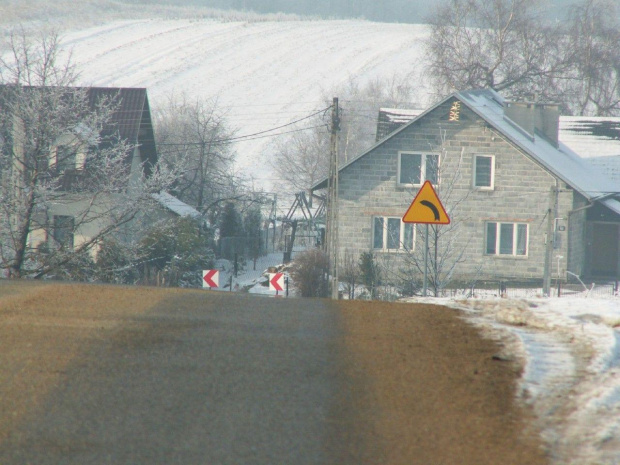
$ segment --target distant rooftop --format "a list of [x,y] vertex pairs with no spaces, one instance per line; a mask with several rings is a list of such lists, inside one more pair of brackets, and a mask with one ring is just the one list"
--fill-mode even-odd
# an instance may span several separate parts
[[201,214],[194,208],[168,193],[162,192],[158,194],[152,194],[152,198],[159,202],[163,206],[174,213],[181,217],[189,217],[197,219],[201,217]]
[[584,158],[616,156],[620,156],[620,117],[560,117],[560,139],[568,146]]
[[380,108],[379,113],[377,126],[376,141],[381,140],[401,126],[407,123],[419,115],[424,111],[421,109],[404,109],[384,108]]

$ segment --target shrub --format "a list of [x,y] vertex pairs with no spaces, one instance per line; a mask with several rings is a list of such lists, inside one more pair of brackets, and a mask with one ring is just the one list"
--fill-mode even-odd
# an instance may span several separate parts
[[361,276],[361,281],[368,291],[371,299],[375,299],[377,296],[377,289],[380,283],[380,277],[379,268],[372,252],[364,252],[360,254],[359,264]]
[[136,262],[135,249],[112,238],[105,238],[102,242],[97,254],[95,272],[95,278],[101,282],[119,284],[135,284],[139,279],[139,273]]
[[295,284],[296,289],[301,297],[326,297],[328,294],[328,286],[327,277],[329,265],[327,256],[321,249],[311,249],[297,255],[295,258],[291,268],[291,276]]
[[202,278],[201,271],[212,267],[214,256],[213,251],[210,246],[210,238],[192,218],[183,217],[152,229],[141,241],[141,249],[144,254],[144,259],[146,263],[157,268],[168,285],[186,287],[200,287]]
[[[65,281],[76,281],[89,282],[94,279],[94,270],[95,266],[93,260],[88,252],[74,253],[71,252],[65,257],[70,259],[62,264],[57,265],[54,269],[54,273],[48,276],[54,279]],[[63,256],[59,258],[66,258]]]

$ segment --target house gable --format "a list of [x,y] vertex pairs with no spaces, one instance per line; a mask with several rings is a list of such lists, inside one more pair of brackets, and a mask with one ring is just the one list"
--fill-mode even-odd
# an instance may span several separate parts
[[[89,105],[93,109],[101,99],[109,99],[118,103],[118,107],[112,116],[109,124],[101,131],[101,138],[104,144],[106,139],[117,138],[138,146],[139,150],[140,165],[144,167],[145,174],[149,175],[157,160],[155,141],[149,103],[146,88],[103,88],[95,87],[87,89]],[[132,164],[133,156],[128,156],[127,163]]]

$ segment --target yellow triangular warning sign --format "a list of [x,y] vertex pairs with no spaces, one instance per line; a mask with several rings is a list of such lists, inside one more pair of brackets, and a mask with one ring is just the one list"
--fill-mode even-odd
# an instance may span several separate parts
[[438,224],[449,224],[450,220],[430,181],[426,181],[420,189],[401,221],[407,223]]

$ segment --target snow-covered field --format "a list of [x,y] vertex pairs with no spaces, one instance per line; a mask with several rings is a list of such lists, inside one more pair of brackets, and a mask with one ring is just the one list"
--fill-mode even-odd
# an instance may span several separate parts
[[[427,28],[421,25],[376,23],[358,20],[328,21],[322,20],[286,21],[223,21],[211,19],[141,19],[118,21],[65,33],[63,44],[72,51],[72,59],[80,72],[80,84],[99,86],[131,86],[148,88],[152,110],[163,104],[169,95],[185,93],[189,98],[217,99],[218,106],[226,112],[231,125],[238,129],[237,136],[259,133],[295,121],[327,106],[324,99],[339,96],[329,95],[352,78],[362,84],[377,77],[408,76],[420,87],[420,100],[425,98],[419,73],[423,56],[421,40],[427,33]],[[237,144],[239,166],[269,188],[274,182],[269,169],[269,142],[273,140],[272,134],[286,132],[289,127]],[[347,102],[343,101],[341,106],[346,110]]]

